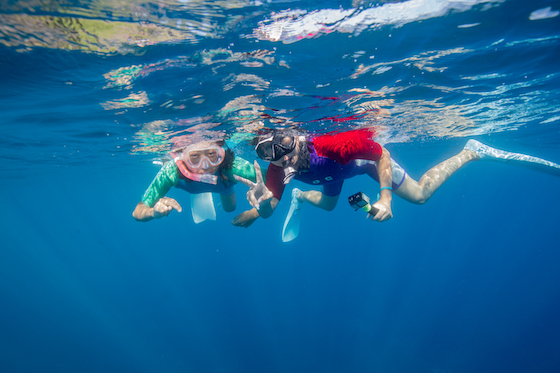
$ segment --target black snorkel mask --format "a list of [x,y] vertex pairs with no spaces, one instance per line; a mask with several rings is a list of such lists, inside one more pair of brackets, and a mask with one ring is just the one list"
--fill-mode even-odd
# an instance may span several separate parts
[[[273,132],[271,135],[259,141],[255,148],[258,156],[262,159],[269,162],[281,160],[286,155],[294,151],[297,143],[295,136],[287,136],[281,133]],[[283,162],[284,173],[285,175],[283,181],[284,184],[288,184],[293,177],[298,173],[289,160]],[[287,145],[283,144],[283,140],[288,137],[291,138],[291,142]]]
[[[273,161],[277,161],[294,150],[296,145],[296,141],[295,137],[291,136],[286,136],[281,133],[273,133],[269,136],[260,140],[257,144],[255,148],[257,155],[262,159],[269,162]],[[291,137],[291,143],[285,146],[282,142],[286,137]]]

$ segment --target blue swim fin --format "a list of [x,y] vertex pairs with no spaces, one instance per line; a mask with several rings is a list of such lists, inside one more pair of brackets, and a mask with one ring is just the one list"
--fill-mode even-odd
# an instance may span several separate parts
[[297,196],[301,191],[295,187],[292,191],[292,196],[290,208],[283,226],[282,237],[282,242],[289,242],[295,239],[299,235],[300,221],[300,207],[301,203],[298,201]]

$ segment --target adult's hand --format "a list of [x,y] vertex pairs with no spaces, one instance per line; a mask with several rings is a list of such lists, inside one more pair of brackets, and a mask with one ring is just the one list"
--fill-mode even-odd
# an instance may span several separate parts
[[368,213],[367,218],[370,219],[381,222],[387,221],[393,217],[391,206],[391,201],[387,201],[386,199],[382,198],[371,206],[375,208],[379,211],[374,215]]
[[254,164],[256,176],[256,183],[249,180],[236,175],[233,176],[237,181],[244,184],[250,188],[247,194],[247,199],[251,206],[259,210],[260,210],[263,205],[270,204],[273,197],[272,192],[268,189],[263,181],[262,171],[256,160]]
[[246,228],[250,226],[256,221],[259,216],[258,212],[254,209],[251,209],[240,214],[233,219],[232,222],[233,225],[238,227],[242,227]]

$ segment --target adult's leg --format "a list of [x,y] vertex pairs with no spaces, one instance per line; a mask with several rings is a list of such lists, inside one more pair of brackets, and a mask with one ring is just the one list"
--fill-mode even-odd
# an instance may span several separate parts
[[306,202],[313,206],[320,208],[327,211],[331,211],[335,208],[338,201],[340,195],[332,196],[328,196],[319,191],[314,190],[306,191],[305,192],[300,190],[296,198],[301,202]]
[[514,166],[531,169],[537,171],[547,173],[556,176],[560,176],[560,164],[532,156],[518,153],[514,153],[490,147],[475,140],[471,139],[467,143],[462,151],[457,155],[439,164],[424,174],[418,183],[407,175],[402,185],[394,193],[404,199],[411,202],[420,204],[425,203],[442,184],[452,175],[463,166],[467,163],[473,160],[486,160],[504,163]]
[[471,161],[479,159],[479,155],[470,149],[463,149],[460,153],[442,162],[429,170],[422,176],[418,182],[411,178],[407,173],[404,181],[400,187],[394,191],[396,195],[410,202],[418,204],[422,204],[428,201],[435,191],[459,169]]
[[336,205],[339,197],[339,195],[333,196],[327,196],[321,192],[312,190],[304,192],[295,187],[292,191],[292,196],[290,208],[283,226],[282,237],[283,242],[288,242],[293,240],[299,235],[301,202],[306,202],[314,206],[328,211],[332,211]]

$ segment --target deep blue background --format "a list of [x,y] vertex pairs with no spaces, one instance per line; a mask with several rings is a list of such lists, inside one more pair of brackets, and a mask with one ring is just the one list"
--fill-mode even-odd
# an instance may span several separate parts
[[[139,180],[150,179],[144,166],[90,178],[84,169],[41,179],[41,187],[27,182],[3,186],[1,283],[2,311],[2,361],[7,371],[240,371],[305,372],[312,371],[467,372],[556,371],[560,326],[557,316],[560,292],[557,268],[560,258],[556,244],[557,210],[554,198],[558,180],[550,176],[490,163],[469,164],[424,206],[414,206],[396,198],[394,205],[395,218],[384,224],[374,224],[342,203],[330,214],[304,207],[301,237],[289,244],[281,244],[280,229],[286,205],[267,221],[259,221],[247,231],[229,226],[229,216],[220,211],[218,221],[193,226],[187,211],[147,224],[137,223],[129,216],[141,190]],[[407,169],[422,170],[422,163],[438,162],[411,145],[395,148]],[[363,188],[365,180],[355,179],[345,185],[344,196]],[[418,154],[418,161],[404,161],[404,156]],[[176,194],[181,203],[188,200],[185,195]]]
[[[179,120],[216,112],[235,97],[252,94],[265,95],[287,85],[304,94],[340,95],[355,87],[395,88],[392,118],[384,125],[398,125],[413,140],[386,146],[396,160],[416,179],[437,163],[459,152],[466,141],[459,129],[440,135],[401,124],[422,114],[418,111],[407,116],[404,102],[439,100],[441,111],[465,104],[464,117],[472,119],[480,130],[478,139],[495,147],[540,156],[560,163],[558,119],[558,18],[531,22],[526,19],[532,10],[559,4],[551,0],[530,4],[518,0],[484,11],[480,9],[396,27],[385,27],[355,36],[336,33],[292,44],[270,43],[230,34],[197,44],[167,44],[146,48],[145,55],[102,55],[37,48],[25,53],[1,45],[0,140],[0,369],[4,372],[303,372],[411,372],[418,373],[523,372],[558,372],[560,368],[560,288],[558,230],[559,178],[490,162],[471,163],[458,172],[422,207],[394,198],[394,219],[379,225],[347,206],[345,197],[361,189],[373,197],[379,186],[365,176],[346,181],[338,207],[329,213],[303,206],[300,237],[288,244],[281,243],[281,229],[289,204],[285,200],[269,220],[260,220],[247,230],[231,226],[234,215],[218,210],[218,221],[195,225],[189,215],[187,194],[174,189],[169,194],[183,204],[184,212],[147,223],[138,223],[130,215],[158,169],[152,155],[134,151],[142,124],[163,119]],[[273,66],[250,70],[231,63],[212,71],[215,66],[171,67],[137,80],[131,88],[105,89],[107,71],[135,64],[148,64],[194,54],[203,49],[226,48],[233,39],[238,52],[277,48],[276,59],[286,58],[291,69]],[[389,62],[463,46],[477,51],[436,61],[442,72],[425,74],[402,62],[385,73],[349,79],[359,63]],[[141,108],[106,110],[100,104],[144,89],[153,103]],[[273,83],[266,93],[242,84],[224,93],[228,76],[250,71]],[[166,110],[161,104],[200,93],[207,96],[205,103],[179,111]],[[302,108],[315,103],[307,97],[267,98],[275,107]],[[297,120],[348,113],[339,107],[304,112]],[[238,213],[249,207],[244,198],[246,188],[238,186]],[[366,57],[357,62],[340,56],[363,48]],[[473,82],[462,78],[495,73],[498,78]],[[493,92],[482,99],[463,87],[472,84],[472,91]],[[275,2],[262,13],[291,6]],[[481,27],[458,29],[456,25],[481,22]],[[526,41],[506,48],[506,42]],[[256,27],[257,16],[246,28]],[[494,49],[487,47],[504,38]],[[323,90],[316,85],[331,83]]]

